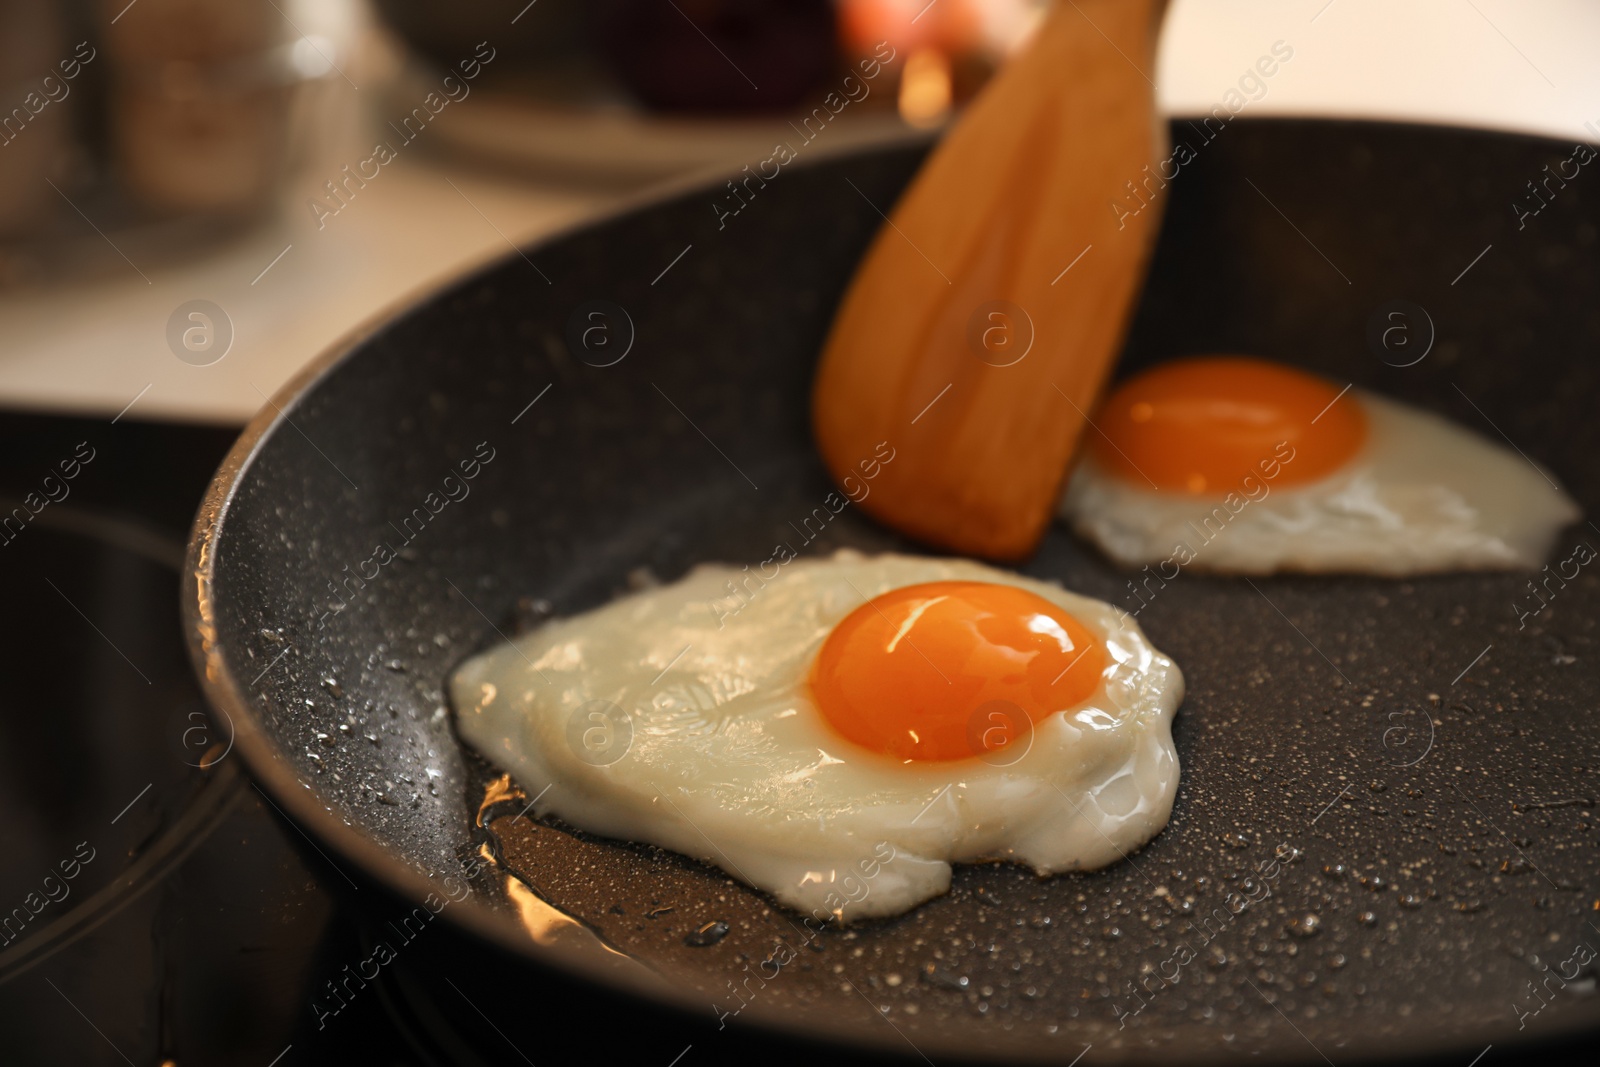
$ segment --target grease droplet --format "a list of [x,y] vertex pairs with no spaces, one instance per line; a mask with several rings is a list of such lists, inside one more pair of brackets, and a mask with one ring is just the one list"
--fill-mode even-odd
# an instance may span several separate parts
[[970,984],[970,979],[964,975],[954,975],[931,964],[924,966],[923,979],[938,988],[954,991],[965,991]]
[[1287,925],[1288,931],[1296,937],[1309,938],[1316,935],[1320,929],[1321,923],[1320,917],[1312,913],[1308,913],[1291,920]]
[[717,944],[728,934],[730,927],[726,921],[715,920],[705,924],[700,928],[684,937],[684,944],[690,947],[709,947]]

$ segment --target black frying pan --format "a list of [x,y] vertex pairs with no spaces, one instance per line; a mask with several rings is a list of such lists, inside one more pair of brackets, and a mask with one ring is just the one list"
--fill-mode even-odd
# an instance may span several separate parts
[[[450,981],[506,1040],[547,1059],[552,1020],[528,1008],[556,974],[598,982],[613,1037],[644,1004],[682,1006],[699,1027],[696,1058],[734,1049],[753,1023],[941,1062],[957,1057],[1114,1061],[1261,1057],[1332,1062],[1433,1052],[1468,1058],[1487,1047],[1568,1037],[1600,1021],[1585,945],[1600,948],[1594,807],[1600,792],[1596,619],[1600,566],[1585,566],[1530,617],[1526,575],[1238,580],[1183,574],[1139,618],[1190,682],[1174,731],[1185,769],[1171,825],[1130,863],[1047,880],[1003,864],[959,868],[951,893],[908,914],[800,943],[791,915],[717,871],[677,855],[518,819],[516,797],[491,812],[489,841],[473,824],[493,772],[456,742],[440,686],[455,664],[534,612],[576,613],[618,595],[639,567],[669,581],[700,560],[759,562],[831,488],[810,447],[806,410],[813,360],[852,266],[925,150],[915,144],[795,164],[719,225],[722,185],[694,189],[508,257],[384,321],[322,358],[253,422],[222,468],[196,522],[186,603],[191,640],[210,698],[236,725],[238,755],[350,883],[442,904],[439,940],[467,933],[473,962]],[[1169,215],[1121,373],[1186,352],[1247,352],[1278,358],[1441,412],[1546,464],[1586,507],[1600,501],[1597,202],[1584,173],[1518,222],[1527,184],[1572,156],[1572,146],[1528,138],[1387,124],[1235,121],[1210,140],[1181,120],[1172,132],[1198,149],[1173,184]],[[1024,570],[1127,607],[1127,576],[1058,528]],[[489,874],[456,881],[481,845],[576,921],[536,942]],[[912,548],[848,508],[805,552]],[[461,501],[415,513],[482,441],[494,452]],[[1585,522],[1560,536],[1556,561],[1600,536]],[[735,984],[750,992],[728,1031],[715,1028]],[[731,932],[698,948],[685,936],[715,920]],[[762,967],[786,943],[795,962]]]

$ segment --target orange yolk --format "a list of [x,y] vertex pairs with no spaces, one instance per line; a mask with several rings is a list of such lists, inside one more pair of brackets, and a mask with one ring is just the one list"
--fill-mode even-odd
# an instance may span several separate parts
[[944,761],[980,756],[997,747],[989,733],[995,706],[1011,709],[995,721],[1007,732],[1031,730],[1031,724],[1085,701],[1099,688],[1105,655],[1102,643],[1076,618],[1034,593],[1006,585],[966,581],[942,581],[897,588],[874,598],[841,620],[824,641],[809,679],[820,712],[835,730],[855,744],[901,760]]
[[1306,372],[1252,358],[1212,356],[1174,361],[1137,375],[1115,388],[1100,408],[1092,447],[1099,466],[1136,485],[1153,483],[1160,490],[1220,496],[1237,489],[1246,476],[1269,479],[1280,485],[1310,482],[1334,472],[1360,450],[1366,435],[1366,418],[1357,400],[1340,396],[1340,388]]

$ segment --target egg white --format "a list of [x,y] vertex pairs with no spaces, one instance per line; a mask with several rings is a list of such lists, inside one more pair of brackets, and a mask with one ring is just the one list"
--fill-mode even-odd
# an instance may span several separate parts
[[[1162,492],[1109,473],[1087,454],[1075,470],[1058,510],[1071,527],[1120,564],[1132,567],[1156,564],[1174,572],[1180,567],[1253,575],[1284,571],[1364,573],[1391,576],[1455,570],[1539,568],[1561,528],[1580,517],[1578,505],[1548,475],[1525,458],[1439,416],[1371,394],[1353,391],[1339,403],[1361,403],[1368,419],[1367,441],[1346,466],[1316,482],[1279,487],[1260,470],[1241,473],[1240,483],[1212,496]],[[1292,470],[1292,459],[1278,473]]]
[[[725,566],[703,565],[673,584],[634,594],[577,617],[556,621],[465,662],[450,681],[460,735],[537,797],[535,809],[600,835],[659,845],[713,864],[804,913],[843,921],[896,914],[949,889],[952,862],[1006,858],[1048,873],[1110,864],[1150,840],[1168,820],[1179,777],[1170,724],[1184,691],[1181,673],[1124,612],[1054,586],[972,562],[891,555],[868,557],[846,550],[828,559],[788,562],[768,581]],[[1093,697],[1039,722],[1022,756],[1023,740],[1000,753],[1008,767],[979,759],[907,762],[858,747],[832,731],[813,704],[806,677],[831,628],[867,599],[901,586],[940,580],[1000,582],[1030,591],[1065,609],[1105,641],[1107,668]],[[616,762],[595,763],[574,742],[573,718],[599,699],[625,710],[632,739]],[[749,590],[737,615],[726,613],[731,581]]]

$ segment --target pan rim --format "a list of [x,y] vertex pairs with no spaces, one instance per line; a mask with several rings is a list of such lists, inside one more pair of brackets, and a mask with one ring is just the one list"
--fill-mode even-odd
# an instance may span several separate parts
[[[215,637],[211,622],[216,546],[225,532],[230,505],[257,458],[303,400],[369,341],[412,311],[519,256],[671,202],[693,192],[715,189],[734,171],[717,164],[632,194],[607,210],[573,220],[531,242],[473,262],[447,275],[410,289],[340,336],[287,380],[251,418],[214,473],[191,526],[182,575],[180,607],[186,648],[207,705],[232,718],[239,755],[262,792],[282,805],[285,815],[314,842],[321,841],[355,864],[367,884],[409,904],[422,901],[437,885],[383,845],[331,816],[314,784],[301,781],[282,757],[283,749],[258,721],[258,711]],[[607,990],[691,1014],[705,1007],[684,988],[658,978],[652,972],[595,968],[588,953],[557,943],[545,946],[514,935],[519,928],[511,919],[474,900],[468,907],[446,908],[452,925],[474,937],[482,946]],[[1537,1038],[1507,1035],[1502,1028],[1460,1026],[1445,1045],[1436,1038],[1343,1050],[1355,1062],[1405,1056],[1440,1056],[1477,1049],[1480,1035],[1493,1035],[1506,1048],[1528,1049],[1594,1031],[1590,1023],[1570,1015],[1546,1025]],[[1411,130],[1556,146],[1568,143],[1551,135],[1462,124],[1353,117],[1272,115],[1245,119],[1251,127],[1298,126]],[[821,1034],[785,1013],[755,1003],[738,1024],[853,1049],[897,1053],[903,1049],[893,1033],[880,1037],[874,1027],[852,1026],[848,1031]],[[826,146],[797,162],[803,171],[825,166],[834,160],[936,143],[939,133],[913,130],[863,145]],[[941,1047],[945,1057],[996,1062],[993,1042],[950,1040]],[[1007,1050],[1005,1063],[1053,1062],[1058,1058],[1047,1046],[1033,1045]],[[1274,1051],[1290,1062],[1312,1062],[1316,1055],[1291,1056],[1286,1045]],[[1237,1058],[1220,1053],[1195,1057],[1192,1063],[1221,1062]],[[1160,115],[1162,121],[1179,122],[1185,115]],[[1126,1062],[1143,1061],[1130,1049]]]

